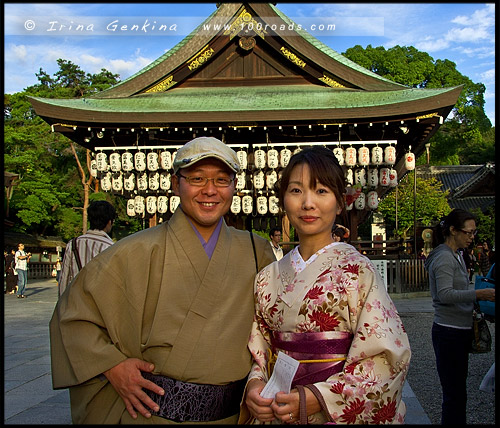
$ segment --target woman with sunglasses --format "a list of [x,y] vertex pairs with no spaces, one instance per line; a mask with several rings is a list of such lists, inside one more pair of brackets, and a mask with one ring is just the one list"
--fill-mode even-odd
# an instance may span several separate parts
[[468,248],[477,232],[475,216],[466,210],[454,209],[435,228],[434,238],[437,245],[431,252],[425,262],[425,267],[429,274],[430,289],[435,312],[432,330],[432,341],[436,358],[436,364],[443,394],[441,424],[466,425],[466,416],[468,358],[472,336],[472,317],[474,302],[478,300],[495,301],[495,289],[470,289],[467,269],[459,249]]

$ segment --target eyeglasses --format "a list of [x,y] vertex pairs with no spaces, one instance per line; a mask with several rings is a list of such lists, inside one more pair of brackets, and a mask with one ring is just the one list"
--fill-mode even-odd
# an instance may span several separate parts
[[210,178],[199,176],[194,176],[188,177],[178,174],[179,176],[183,178],[191,185],[197,187],[204,187],[211,179],[213,182],[215,187],[229,187],[234,180],[234,179],[222,177]]
[[460,230],[460,231],[466,234],[470,237],[472,237],[476,236],[478,232],[477,229],[472,231],[468,231],[461,229]]

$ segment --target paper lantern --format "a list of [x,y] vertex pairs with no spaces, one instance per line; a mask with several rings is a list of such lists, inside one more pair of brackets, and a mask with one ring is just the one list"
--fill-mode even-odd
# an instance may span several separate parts
[[159,186],[161,190],[170,190],[171,186],[171,177],[170,173],[166,171],[162,171],[159,175]]
[[366,200],[366,196],[364,193],[360,193],[357,198],[354,202],[354,207],[358,210],[364,210],[365,208]]
[[159,173],[157,172],[149,172],[148,177],[148,185],[149,189],[154,191],[158,190],[159,186]]
[[284,168],[287,166],[292,155],[292,151],[287,148],[285,148],[280,151],[280,165],[283,169]]
[[299,147],[297,147],[293,152],[293,154],[296,154],[300,152],[301,151],[303,150]]
[[240,150],[236,152],[240,168],[240,170],[246,169],[247,167],[247,152],[243,150]]
[[118,152],[114,152],[110,154],[109,158],[110,168],[112,172],[117,172],[121,170],[121,156]]
[[405,166],[407,170],[414,170],[415,168],[415,157],[414,153],[410,152],[407,152],[405,156]]
[[385,163],[391,165],[395,164],[396,158],[396,149],[394,146],[390,145],[390,146],[385,147],[384,154],[384,159]]
[[236,195],[233,195],[231,206],[231,208],[230,209],[233,214],[239,214],[241,211],[241,200],[240,196]]
[[90,171],[89,171],[92,177],[97,178],[98,173],[97,168],[97,163],[96,159],[92,159],[90,163]]
[[165,214],[168,210],[168,197],[164,195],[162,195],[157,197],[157,209],[158,213],[163,214]]
[[111,172],[108,172],[104,173],[101,179],[101,186],[102,190],[106,191],[110,191],[112,188],[112,176]]
[[97,169],[99,172],[103,172],[107,171],[108,167],[107,160],[107,155],[103,152],[99,152],[96,156],[97,165]]
[[397,171],[394,169],[390,169],[389,176],[389,187],[396,187],[398,183],[397,175]]
[[378,199],[378,195],[376,191],[372,190],[373,191],[368,192],[367,197],[367,204],[368,208],[372,209],[376,209],[378,206],[379,201]]
[[381,167],[380,172],[379,182],[381,186],[385,187],[389,186],[390,180],[390,169],[388,168],[382,168]]
[[235,175],[237,180],[236,182],[236,186],[235,186],[237,190],[241,190],[245,189],[246,181],[246,175],[245,171],[241,171]]
[[381,147],[377,146],[373,148],[372,147],[371,159],[371,163],[374,165],[380,165],[382,164],[384,159],[383,156],[383,150]]
[[147,196],[146,199],[146,211],[150,214],[155,214],[157,210],[157,197],[155,196]]
[[142,214],[144,213],[145,205],[144,207],[145,202],[144,201],[144,197],[140,195],[137,195],[134,199],[135,206],[135,210],[136,214]]
[[148,186],[148,176],[146,172],[142,172],[144,173],[138,173],[137,176],[137,189],[141,191],[147,190]]
[[345,164],[348,166],[352,166],[356,165],[356,157],[357,159],[356,153],[356,149],[353,147],[348,147],[345,151]]
[[180,197],[175,195],[170,198],[170,212],[173,213],[174,213],[180,203]]
[[127,202],[127,215],[130,216],[135,216],[135,200],[133,199],[128,199]]
[[269,197],[269,212],[272,214],[278,214],[279,212],[279,202],[278,197],[277,197],[273,195]]
[[134,166],[136,170],[140,172],[145,171],[146,167],[146,154],[143,152],[139,151],[135,153],[134,158]]
[[344,157],[345,153],[343,149],[340,147],[336,147],[332,150],[334,154],[337,159],[340,166],[344,165],[345,161]]
[[258,196],[257,199],[256,204],[257,202],[257,212],[262,215],[268,214],[267,213],[268,209],[267,204],[267,197],[263,196]]
[[265,175],[263,171],[262,170],[255,173],[253,175],[253,182],[254,188],[259,189],[263,189],[265,185]]
[[123,177],[121,172],[116,173],[112,174],[112,187],[113,191],[120,192],[123,188]]
[[267,163],[269,168],[277,168],[279,165],[279,154],[277,150],[275,149],[270,149],[267,153]]
[[253,210],[253,199],[251,196],[247,195],[246,195],[242,197],[242,209],[245,214],[251,214]]
[[376,168],[372,168],[368,170],[368,174],[367,182],[369,187],[377,187],[379,182],[379,172]]
[[161,152],[160,153],[160,167],[164,170],[170,170],[172,167],[172,156],[170,152],[166,150],[165,150]]
[[355,175],[355,184],[359,184],[363,187],[366,187],[366,170],[363,168],[355,170],[354,177]]
[[127,151],[122,154],[121,159],[122,169],[127,172],[132,171],[134,167],[133,158],[133,154]]
[[347,184],[351,185],[354,184],[353,172],[352,168],[349,168],[346,173],[346,180]]
[[266,154],[263,149],[259,149],[254,152],[254,163],[256,168],[261,169],[265,168],[266,164]]
[[370,161],[370,151],[368,147],[364,146],[363,146],[358,149],[358,163],[363,166],[365,166],[369,165]]
[[274,189],[274,186],[278,179],[278,175],[276,171],[274,170],[266,172],[266,185],[267,189]]
[[147,154],[147,169],[150,171],[157,171],[159,167],[158,158],[158,153],[152,151]]
[[174,151],[171,155],[172,166],[173,168],[173,164],[175,160],[176,154],[177,156],[177,151]]
[[134,173],[125,173],[125,174],[123,178],[124,189],[127,191],[133,191],[135,187],[135,184],[136,178]]

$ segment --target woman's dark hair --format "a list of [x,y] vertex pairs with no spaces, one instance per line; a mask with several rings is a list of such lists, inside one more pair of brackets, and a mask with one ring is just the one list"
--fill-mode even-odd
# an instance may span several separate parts
[[471,213],[465,210],[461,209],[453,209],[447,216],[443,217],[436,227],[434,229],[433,240],[434,247],[444,242],[446,237],[451,234],[450,228],[453,227],[457,230],[463,229],[465,222],[469,220],[473,220],[476,221],[476,217]]
[[346,193],[344,173],[335,156],[332,150],[319,146],[313,146],[315,147],[305,148],[292,156],[287,166],[283,171],[282,176],[278,184],[279,188],[279,201],[281,208],[284,208],[284,196],[288,187],[291,173],[294,167],[298,165],[305,164],[309,166],[311,177],[311,188],[315,188],[317,182],[321,183],[333,191],[339,205],[344,209],[345,205],[344,195]]

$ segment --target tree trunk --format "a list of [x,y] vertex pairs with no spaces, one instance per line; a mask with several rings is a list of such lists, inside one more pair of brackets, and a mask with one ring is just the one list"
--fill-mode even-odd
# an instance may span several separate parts
[[[82,232],[84,235],[87,231],[87,210],[89,203],[90,184],[94,178],[90,175],[88,181],[84,170],[77,155],[76,151],[74,147],[73,142],[70,141],[70,145],[77,163],[84,191],[84,199],[82,217]],[[87,148],[86,153],[88,170],[90,171],[90,150]]]

